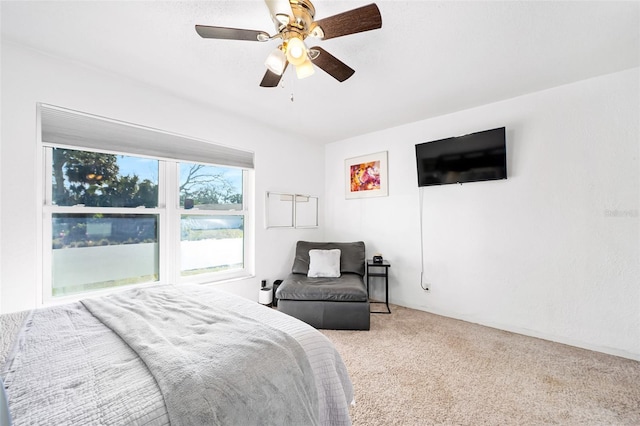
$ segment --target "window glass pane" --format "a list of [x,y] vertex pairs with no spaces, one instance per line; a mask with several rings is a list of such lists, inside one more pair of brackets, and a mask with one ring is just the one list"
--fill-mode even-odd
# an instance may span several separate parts
[[74,150],[58,148],[53,148],[52,177],[52,199],[54,205],[65,206],[79,205],[105,207],[143,207],[154,208],[158,206],[158,160],[136,157]]
[[243,248],[244,232],[244,216],[232,215],[217,216],[199,215],[181,215],[181,276],[223,271],[244,268],[244,252]]
[[147,282],[157,281],[159,277],[158,215],[66,214],[52,214],[52,296],[60,296],[98,289]]
[[243,206],[243,173],[242,169],[187,163],[179,163],[179,170],[180,181],[179,188],[180,207],[187,209],[195,208],[206,210],[242,210]]

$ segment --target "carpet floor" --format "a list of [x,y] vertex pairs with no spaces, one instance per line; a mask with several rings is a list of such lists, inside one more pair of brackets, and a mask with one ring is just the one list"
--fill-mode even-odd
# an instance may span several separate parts
[[371,315],[371,331],[352,331],[320,330],[334,343],[344,359],[354,385],[356,404],[351,410],[353,425],[640,425],[640,362],[512,333],[402,307],[392,306],[392,315]]

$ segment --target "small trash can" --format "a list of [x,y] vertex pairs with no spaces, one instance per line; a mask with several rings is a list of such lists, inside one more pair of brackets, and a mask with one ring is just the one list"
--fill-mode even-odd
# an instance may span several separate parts
[[273,295],[272,288],[266,286],[266,281],[264,280],[263,279],[261,288],[259,294],[259,303],[266,306],[271,306],[273,301]]

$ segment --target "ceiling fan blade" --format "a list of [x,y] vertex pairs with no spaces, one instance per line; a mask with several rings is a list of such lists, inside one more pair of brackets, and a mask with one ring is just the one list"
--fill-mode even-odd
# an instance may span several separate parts
[[236,40],[259,41],[265,41],[270,39],[269,34],[263,31],[252,30],[221,27],[212,26],[196,25],[195,28],[197,33],[204,38],[223,39]]
[[371,4],[316,21],[316,24],[321,28],[324,33],[323,40],[371,30],[382,28],[382,20],[379,9],[376,4]]
[[340,82],[344,81],[353,75],[355,71],[338,59],[320,47],[316,46],[311,48],[312,52],[314,50],[320,53],[311,61],[316,65]]
[[260,84],[261,87],[277,87],[282,77],[282,76],[286,70],[288,65],[288,61],[285,65],[282,75],[279,75],[269,70],[267,70]]

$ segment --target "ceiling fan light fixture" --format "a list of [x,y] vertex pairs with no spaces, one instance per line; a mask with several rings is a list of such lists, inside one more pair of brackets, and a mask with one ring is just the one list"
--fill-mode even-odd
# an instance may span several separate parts
[[286,57],[288,61],[292,64],[296,66],[303,64],[307,59],[307,51],[306,47],[301,39],[297,37],[293,37],[288,40],[286,48]]
[[296,74],[299,80],[310,76],[314,74],[315,71],[313,66],[312,63],[308,57],[306,57],[306,60],[301,64],[296,66]]
[[273,50],[267,58],[265,62],[265,66],[272,72],[278,75],[282,75],[284,71],[286,64],[287,60],[281,46]]

